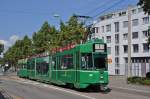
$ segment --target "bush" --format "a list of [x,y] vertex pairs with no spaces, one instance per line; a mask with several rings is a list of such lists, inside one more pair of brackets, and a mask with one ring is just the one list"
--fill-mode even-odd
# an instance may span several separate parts
[[143,80],[142,83],[144,85],[150,85],[150,79],[145,79],[147,80]]
[[128,80],[128,83],[136,84],[149,85],[150,85],[150,79],[149,78],[141,77],[130,77],[126,80]]
[[150,80],[150,72],[147,72],[146,74],[146,78],[149,78]]
[[129,83],[135,83],[140,84],[143,78],[134,76],[135,77],[129,77],[128,80]]

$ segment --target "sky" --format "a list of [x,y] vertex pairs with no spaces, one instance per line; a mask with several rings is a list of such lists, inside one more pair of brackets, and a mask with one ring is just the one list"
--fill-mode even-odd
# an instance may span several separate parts
[[[54,25],[58,28],[60,20],[63,20],[65,23],[69,18],[70,16],[74,14],[81,15],[85,15],[93,17],[96,19],[99,16],[110,11],[112,11],[125,8],[130,4],[131,5],[136,5],[138,1],[139,0],[0,0],[0,42],[4,42],[6,48],[7,47],[11,46],[16,40],[23,38],[24,35],[29,35],[27,36],[32,37],[33,32],[37,32],[45,21],[48,21],[50,25]],[[54,15],[59,15],[59,17],[54,17]]]

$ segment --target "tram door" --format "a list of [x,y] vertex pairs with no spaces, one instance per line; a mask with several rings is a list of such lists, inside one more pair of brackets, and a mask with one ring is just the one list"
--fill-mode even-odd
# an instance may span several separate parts
[[76,52],[76,61],[75,59],[76,65],[76,82],[79,82],[79,63],[80,65],[79,61],[80,63],[79,58],[80,57],[79,52]]

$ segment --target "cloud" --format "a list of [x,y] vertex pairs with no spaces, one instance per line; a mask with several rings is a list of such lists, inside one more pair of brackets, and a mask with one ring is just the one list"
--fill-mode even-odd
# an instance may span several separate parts
[[6,45],[7,45],[8,41],[4,40],[0,40],[0,43]]
[[12,35],[9,40],[10,42],[15,43],[18,39],[19,41],[19,36],[16,35]]
[[19,40],[19,36],[15,35],[13,35],[8,39],[10,40],[0,40],[0,43],[4,44],[5,50],[4,52],[11,46],[18,40]]

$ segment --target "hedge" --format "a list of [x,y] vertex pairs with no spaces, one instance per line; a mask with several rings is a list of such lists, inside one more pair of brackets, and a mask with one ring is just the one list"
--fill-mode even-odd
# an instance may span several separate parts
[[135,77],[130,77],[126,80],[128,80],[128,83],[135,84],[149,85],[150,85],[150,78],[143,77],[139,77],[133,76]]

